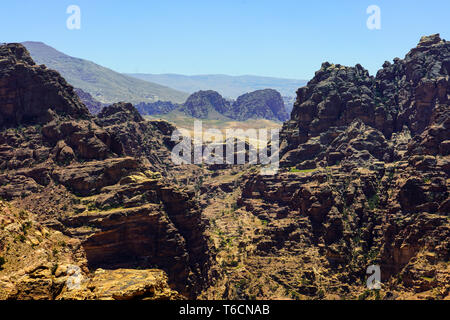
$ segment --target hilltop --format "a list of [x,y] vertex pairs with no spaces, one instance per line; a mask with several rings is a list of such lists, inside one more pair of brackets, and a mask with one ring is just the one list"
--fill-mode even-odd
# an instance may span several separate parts
[[69,56],[41,42],[23,42],[23,45],[26,47],[37,64],[44,64],[48,67],[57,71],[74,87],[79,88],[88,93],[96,100],[102,103],[109,104],[121,101],[126,101],[134,103],[147,102],[154,102],[159,100],[163,100],[177,102],[183,102],[187,98],[188,94],[162,85],[130,77],[107,68],[90,61]]

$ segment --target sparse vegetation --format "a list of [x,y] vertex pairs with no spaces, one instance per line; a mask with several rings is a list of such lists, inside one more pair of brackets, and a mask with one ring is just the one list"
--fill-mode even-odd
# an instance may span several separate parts
[[317,171],[317,169],[306,169],[302,170],[298,169],[295,167],[291,167],[289,171],[289,172],[296,173],[307,173]]

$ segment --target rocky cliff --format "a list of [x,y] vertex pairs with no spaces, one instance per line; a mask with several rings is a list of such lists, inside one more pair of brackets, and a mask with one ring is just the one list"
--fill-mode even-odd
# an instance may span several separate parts
[[[116,273],[92,278],[93,283],[108,282],[100,285],[120,287],[125,273],[134,276],[134,269],[163,269],[168,275],[168,282],[161,273],[154,279],[158,281],[153,288],[150,281],[151,272],[141,278],[149,283],[138,296],[151,297],[156,287],[176,298],[168,289],[168,284],[186,297],[193,297],[202,289],[208,276],[209,255],[207,240],[203,235],[204,225],[200,218],[197,205],[188,192],[170,183],[167,177],[168,145],[173,127],[164,121],[146,122],[131,104],[119,103],[105,108],[94,118],[73,90],[57,72],[35,65],[24,47],[18,44],[0,46],[0,111],[1,115],[0,150],[0,196],[33,215],[35,223],[63,234],[67,241],[78,241],[80,251],[86,258],[83,262],[71,261],[82,269],[85,277],[90,278],[89,271],[101,267],[107,270],[119,268],[130,270],[117,274],[118,282],[113,285]],[[1,256],[5,255],[4,285],[12,289],[8,297],[25,298],[61,298],[66,290],[63,280],[55,278],[49,266],[37,266],[42,272],[38,278],[52,286],[53,281],[59,281],[57,287],[42,293],[38,283],[26,289],[26,284],[8,278],[14,264],[8,253],[7,237],[1,241]],[[33,278],[35,270],[22,269],[20,274]],[[116,292],[108,298],[126,298],[127,293]],[[26,297],[22,295],[21,290],[29,290]],[[104,293],[99,293],[94,298],[103,297]],[[32,255],[33,245],[27,248]]]
[[139,113],[144,116],[149,115],[160,115],[169,113],[177,108],[181,105],[167,101],[156,101],[158,102],[148,103],[143,103],[145,102],[140,103],[135,106]]
[[264,89],[245,94],[237,98],[237,99],[233,104],[233,119],[243,120],[259,118],[277,121],[283,121],[288,120],[289,117],[285,107],[284,102],[279,92],[272,89]]
[[[385,63],[376,76],[371,76],[362,66],[346,67],[325,62],[306,86],[299,89],[294,108],[281,133],[281,167],[278,173],[270,176],[260,174],[260,167],[252,165],[230,166],[172,166],[168,159],[174,127],[164,121],[145,121],[132,105],[121,102],[105,108],[94,118],[57,72],[35,65],[22,46],[13,44],[0,47],[0,103],[2,120],[0,136],[0,196],[8,202],[0,201],[0,297],[14,299],[155,299],[166,298],[237,299],[448,299],[450,294],[450,238],[449,77],[450,43],[434,35],[425,37],[404,58]],[[200,117],[232,112],[233,106],[214,92],[200,92],[189,101],[193,112]],[[367,267],[371,265],[381,266],[381,290],[366,290]],[[86,281],[75,291],[67,287],[68,265],[77,265]]]
[[[281,164],[284,168],[276,175],[267,177],[250,172],[240,178],[241,191],[236,197],[238,211],[233,215],[245,216],[253,215],[262,223],[246,221],[240,228],[245,240],[234,242],[236,253],[233,264],[244,264],[248,272],[227,270],[226,280],[211,287],[204,293],[206,297],[248,298],[253,297],[282,298],[367,298],[402,299],[406,298],[437,299],[448,298],[450,273],[448,262],[450,257],[449,190],[449,99],[450,95],[449,76],[450,42],[441,40],[438,34],[421,38],[417,47],[411,50],[404,59],[395,58],[393,63],[386,62],[374,78],[362,66],[348,67],[325,62],[306,87],[300,88],[290,120],[285,123],[282,131]],[[381,266],[383,289],[375,293],[365,289],[366,268],[373,264]]]
[[8,127],[14,127],[27,124],[41,124],[47,122],[53,118],[53,114],[74,118],[89,118],[87,109],[81,102],[75,94],[73,89],[57,72],[48,69],[43,65],[36,65],[25,48],[22,46],[12,44],[0,46],[0,86],[2,89],[0,93],[0,124],[1,128]]
[[[448,113],[448,73],[449,45],[437,35],[422,38],[418,46],[410,51],[404,59],[395,58],[394,63],[386,62],[374,78],[362,66],[348,67],[325,63],[306,87],[300,88],[290,121],[286,123],[281,134],[284,138],[282,146],[286,162],[316,158],[321,153],[320,159],[325,157],[325,152],[333,153],[332,157],[343,158],[347,155],[327,146],[340,135],[342,137],[352,122],[359,121],[379,135],[376,140],[384,139],[397,151],[385,149],[383,153],[378,155],[379,160],[391,161],[392,157],[399,159],[398,153],[410,137],[419,136],[438,115]],[[367,151],[368,147],[363,147],[362,150]],[[308,155],[303,154],[307,148]]]
[[199,91],[189,96],[185,103],[181,106],[179,110],[189,116],[196,118],[211,119],[215,119],[226,118],[226,115],[230,113],[231,109],[230,103],[221,96],[218,92],[210,90],[205,91]]

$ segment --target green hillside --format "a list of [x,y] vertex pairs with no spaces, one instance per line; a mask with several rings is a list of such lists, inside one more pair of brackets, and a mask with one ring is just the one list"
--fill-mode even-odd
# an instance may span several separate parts
[[160,100],[181,103],[185,101],[188,96],[188,94],[165,86],[131,77],[114,71],[89,61],[69,56],[41,42],[24,42],[23,44],[29,51],[33,59],[39,64],[44,64],[48,67],[56,70],[73,86],[91,94],[97,100],[103,103],[112,103],[120,101],[125,101],[133,103],[147,102],[151,102]]

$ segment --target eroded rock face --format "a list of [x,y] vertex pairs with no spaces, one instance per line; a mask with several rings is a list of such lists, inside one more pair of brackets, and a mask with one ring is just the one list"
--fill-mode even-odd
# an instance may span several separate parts
[[[268,282],[275,288],[280,284],[294,291],[296,296],[323,296],[332,295],[357,297],[359,279],[364,279],[367,266],[373,264],[381,265],[383,290],[392,291],[387,296],[398,297],[408,292],[413,296],[440,298],[448,296],[449,260],[449,178],[448,127],[450,116],[449,98],[450,94],[448,62],[450,58],[450,42],[441,40],[438,35],[422,38],[418,46],[410,51],[403,60],[395,58],[393,64],[386,62],[374,78],[362,66],[346,67],[324,63],[306,87],[299,89],[291,120],[285,123],[282,131],[281,164],[284,168],[277,175],[269,177],[251,173],[242,177],[242,193],[237,202],[242,214],[251,213],[264,222],[252,240],[246,264],[265,279],[259,283],[261,295],[279,297],[280,291],[270,292],[263,283]],[[252,276],[235,271],[230,281],[248,282],[245,288],[223,292],[230,297],[242,297],[257,293],[257,288],[250,284]],[[293,281],[293,270],[303,274],[300,282]],[[292,252],[306,258],[303,262],[292,259]],[[270,260],[274,268],[269,268],[260,261]],[[308,273],[308,268],[314,268],[314,274]],[[337,277],[339,285],[334,289]]]
[[[209,257],[207,244],[204,234],[204,226],[192,195],[184,193],[162,183],[151,171],[145,175],[136,175],[127,177],[121,180],[119,184],[103,188],[101,193],[94,198],[87,200],[85,209],[82,213],[65,218],[63,223],[67,228],[67,232],[82,240],[90,268],[115,268],[123,266],[147,268],[153,266],[157,266],[165,270],[169,276],[169,283],[185,296],[194,297],[202,287],[203,280],[208,278]],[[91,226],[88,231],[85,226]]]
[[39,66],[34,63],[25,47],[19,44],[9,44],[0,46],[0,104],[2,107],[0,110],[0,127],[13,127],[22,124],[39,124],[52,118],[52,114],[48,112],[49,109],[60,115],[79,118],[89,118],[89,112],[74,93],[73,88],[55,71],[47,69],[45,66]]
[[172,165],[171,158],[171,151],[176,142],[171,140],[171,136],[175,129],[173,125],[165,121],[159,120],[149,121],[145,121],[139,113],[131,104],[122,103],[118,103],[104,108],[95,120],[97,124],[106,130],[113,138],[114,145],[123,146],[122,153],[141,159],[143,161],[155,171],[163,172],[165,175],[169,174],[167,168]]
[[180,109],[183,112],[195,118],[202,118],[204,119],[216,116],[216,114],[223,115],[227,114],[231,110],[231,106],[229,102],[224,99],[218,92],[211,90],[204,91],[199,91],[189,96],[185,103],[184,103]]
[[237,99],[233,104],[233,113],[232,118],[241,121],[258,118],[279,121],[283,121],[288,120],[289,116],[285,108],[283,100],[279,92],[272,89],[267,89],[263,90],[259,90],[245,94],[237,98]]
[[[0,148],[0,196],[28,209],[35,214],[38,222],[48,228],[56,229],[68,239],[73,239],[87,258],[84,262],[84,275],[88,274],[87,268],[161,268],[170,275],[167,281],[161,273],[154,282],[151,273],[140,275],[138,271],[107,272],[109,278],[93,279],[94,292],[81,292],[81,297],[99,299],[159,298],[180,297],[167,287],[167,282],[186,296],[194,297],[207,282],[210,256],[206,239],[203,235],[204,224],[192,196],[171,184],[165,179],[171,132],[175,129],[169,123],[159,121],[146,122],[131,104],[119,103],[102,109],[97,118],[93,118],[68,84],[55,72],[34,64],[25,49],[20,45],[0,46],[0,108],[1,117]],[[64,288],[63,278],[53,275],[51,264],[40,267],[38,274],[26,271],[27,277],[17,282],[5,282],[5,286],[12,289],[10,296],[19,299],[58,299]],[[141,278],[145,286],[136,285],[121,292],[114,291],[125,283],[127,276]]]
[[59,299],[66,300],[139,300],[178,300],[184,298],[179,294],[170,288],[167,283],[167,276],[163,271],[156,269],[143,270],[125,269],[109,270],[97,269],[93,277],[84,283],[79,289],[69,290],[62,293]]
[[[320,151],[324,151],[333,140],[340,139],[352,122],[356,120],[362,122],[372,130],[380,131],[386,140],[395,149],[400,141],[395,138],[406,130],[412,137],[424,134],[422,148],[427,149],[434,154],[438,152],[446,152],[446,140],[448,140],[448,98],[450,87],[448,83],[449,72],[447,62],[450,58],[450,43],[442,40],[437,35],[422,38],[418,46],[410,51],[403,60],[396,58],[393,63],[386,62],[374,78],[362,66],[348,67],[325,63],[306,87],[300,88],[290,121],[286,122],[281,133],[282,141],[282,154],[286,154],[286,165],[290,165],[294,162],[300,162],[301,158],[296,158],[295,154],[303,154],[304,145],[312,139],[320,138]],[[373,137],[375,141],[382,139]],[[380,157],[374,157],[381,161]],[[390,161],[387,157],[384,161]]]
[[217,118],[232,119],[240,121],[244,121],[250,119],[265,119],[277,121],[286,121],[289,117],[285,107],[283,99],[280,93],[272,89],[264,89],[255,91],[241,95],[232,103],[226,100],[217,92],[210,90],[197,92],[191,95],[179,109],[181,111],[194,118],[207,119],[213,119]]
[[[285,123],[282,135],[282,167],[277,175],[263,176],[256,167],[199,167],[175,170],[167,166],[169,138],[174,128],[165,121],[145,122],[130,104],[121,103],[105,108],[96,119],[61,114],[59,108],[41,109],[46,116],[32,124],[15,117],[23,126],[3,129],[0,134],[0,195],[29,210],[37,227],[21,226],[26,220],[13,220],[21,213],[0,215],[0,222],[9,234],[0,233],[0,252],[19,239],[18,255],[7,253],[8,260],[25,252],[46,255],[46,262],[29,268],[7,260],[4,273],[0,272],[0,293],[15,299],[78,299],[178,298],[175,289],[186,297],[245,299],[298,298],[364,298],[367,265],[380,265],[382,270],[382,298],[416,297],[441,299],[449,296],[450,213],[449,178],[450,170],[448,124],[449,114],[448,61],[449,43],[435,35],[424,38],[404,59],[385,64],[375,78],[359,65],[351,68],[325,63],[306,87],[299,90],[291,120]],[[68,291],[64,284],[69,276],[65,267],[69,262],[80,266],[87,279],[79,292]],[[62,240],[67,241],[63,262],[56,255],[47,255]],[[54,240],[32,235],[36,231],[43,232],[44,228],[53,231]],[[25,68],[34,69],[26,55],[2,50],[23,57]],[[70,96],[70,89],[63,89],[62,96]],[[54,261],[62,266],[53,270]]]
[[97,193],[104,187],[118,183],[119,181],[125,174],[130,173],[138,169],[139,163],[136,159],[129,157],[127,158],[119,158],[109,159],[102,161],[93,161],[86,164],[78,164],[69,166],[62,168],[55,169],[52,174],[56,182],[63,184],[67,188],[77,194],[86,196]]
[[99,120],[102,126],[106,126],[114,124],[118,124],[123,123],[129,121],[136,122],[140,122],[144,121],[144,120],[137,110],[131,105],[133,104],[120,102],[112,105],[102,110],[98,115]]

